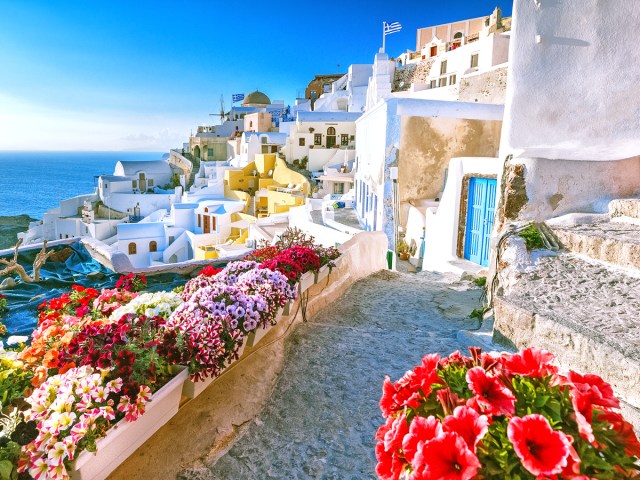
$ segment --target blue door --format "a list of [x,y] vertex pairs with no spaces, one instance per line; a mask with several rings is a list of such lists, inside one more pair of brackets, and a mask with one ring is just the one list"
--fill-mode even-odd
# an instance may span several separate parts
[[496,200],[497,182],[495,179],[491,179],[472,177],[469,183],[469,188],[466,229],[464,253],[464,257],[473,262],[487,267],[489,263],[490,243],[490,238],[494,220]]

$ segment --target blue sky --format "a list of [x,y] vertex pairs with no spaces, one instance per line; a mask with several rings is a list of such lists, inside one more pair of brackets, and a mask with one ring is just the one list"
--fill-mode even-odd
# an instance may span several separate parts
[[[465,0],[456,2],[414,1],[275,2],[202,0],[168,1],[66,1],[0,0],[0,150],[161,150],[180,145],[197,125],[212,122],[207,114],[219,111],[219,97],[223,94],[228,109],[231,93],[247,93],[257,88],[274,98],[293,104],[297,92],[303,90],[315,74],[343,72],[353,63],[370,63],[381,44],[381,21],[400,21],[404,30],[387,37],[387,52],[393,56],[415,47],[416,28],[491,14],[498,0]],[[500,4],[505,16],[512,14],[509,0]]]

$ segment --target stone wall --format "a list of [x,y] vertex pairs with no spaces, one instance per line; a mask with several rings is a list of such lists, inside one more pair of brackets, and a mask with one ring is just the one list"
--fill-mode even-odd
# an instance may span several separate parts
[[472,74],[464,77],[460,80],[458,101],[483,103],[504,104],[506,96],[507,78],[508,67],[504,66],[499,68],[478,74]]
[[430,73],[431,68],[434,62],[434,58],[432,58],[422,60],[419,64],[410,64],[403,67],[396,68],[394,78],[392,89],[393,92],[401,91],[405,91],[409,89],[412,83],[419,84],[427,83],[427,79]]

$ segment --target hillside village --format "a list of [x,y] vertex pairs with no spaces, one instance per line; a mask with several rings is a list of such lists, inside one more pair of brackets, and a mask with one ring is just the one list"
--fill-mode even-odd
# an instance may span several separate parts
[[[635,42],[620,42],[616,32],[635,32],[640,5],[614,9],[597,0],[576,1],[515,0],[512,17],[504,18],[499,7],[482,17],[423,27],[416,31],[416,43],[394,59],[383,49],[371,53],[372,64],[351,64],[345,72],[317,74],[293,106],[257,90],[237,97],[230,108],[221,108],[218,125],[199,125],[187,141],[154,162],[119,161],[112,174],[99,176],[93,193],[65,200],[19,236],[26,245],[59,244],[80,240],[95,259],[113,271],[124,273],[186,272],[213,262],[241,259],[261,244],[274,244],[287,229],[295,227],[310,234],[323,246],[360,245],[339,273],[353,281],[370,271],[356,264],[386,241],[377,264],[410,273],[431,272],[463,278],[486,278],[486,298],[477,315],[482,328],[475,339],[491,348],[522,349],[533,346],[554,352],[561,367],[596,373],[609,382],[622,401],[623,412],[637,429],[640,425],[640,346],[637,333],[640,308],[640,157],[636,75],[613,75],[623,64],[632,69],[639,59]],[[330,292],[334,299],[351,283],[344,283]],[[379,232],[368,245],[361,232]]]

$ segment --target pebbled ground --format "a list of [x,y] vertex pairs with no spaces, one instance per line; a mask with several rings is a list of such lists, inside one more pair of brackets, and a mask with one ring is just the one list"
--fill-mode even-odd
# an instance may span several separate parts
[[[481,289],[470,288],[468,283],[449,283],[450,279],[427,273],[415,275],[381,272],[357,283],[340,298],[307,323],[299,324],[287,340],[285,364],[272,396],[259,416],[227,452],[192,478],[236,479],[370,479],[375,477],[374,435],[381,422],[378,404],[384,374],[396,379],[419,362],[424,354],[434,352],[446,354],[462,347],[455,337],[459,330],[475,327],[475,322],[465,317],[480,304]],[[186,471],[179,478],[190,477]]]

